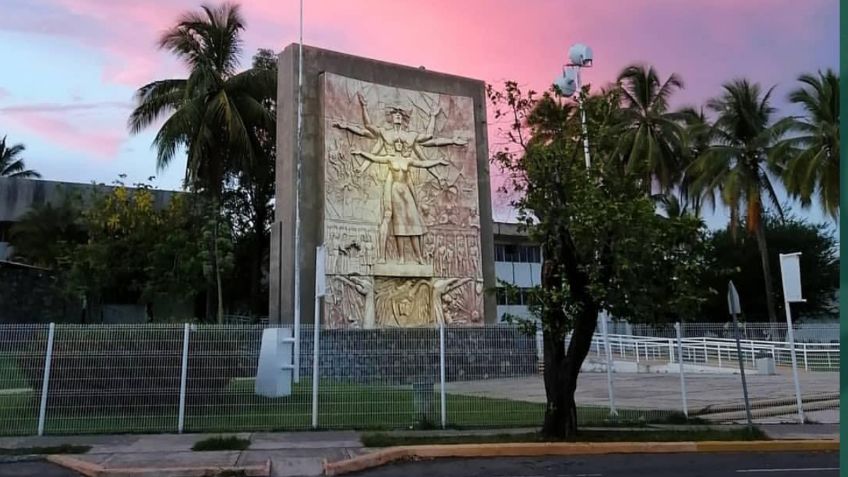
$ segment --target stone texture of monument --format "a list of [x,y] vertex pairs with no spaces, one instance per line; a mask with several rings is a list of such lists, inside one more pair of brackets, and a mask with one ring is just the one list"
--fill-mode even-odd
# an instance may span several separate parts
[[321,312],[322,327],[359,329],[451,325],[478,325],[495,320],[493,296],[483,291],[494,286],[490,193],[488,169],[484,86],[483,82],[304,46],[303,71],[303,137],[300,200],[301,246],[294,250],[297,146],[297,45],[290,45],[280,56],[276,216],[272,234],[270,311],[272,323],[290,323],[294,314],[294,263],[300,261],[302,322],[311,323],[314,299],[315,247],[324,243],[327,292]]

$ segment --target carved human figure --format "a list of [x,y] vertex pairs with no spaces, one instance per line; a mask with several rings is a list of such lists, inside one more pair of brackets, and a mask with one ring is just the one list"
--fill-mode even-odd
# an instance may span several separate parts
[[[425,263],[421,251],[421,237],[427,231],[415,200],[410,183],[410,172],[412,168],[428,169],[440,165],[450,165],[444,160],[424,160],[412,158],[409,150],[401,140],[396,140],[392,148],[384,156],[358,150],[351,151],[352,155],[362,157],[368,161],[389,166],[390,172],[387,176],[383,191],[383,220],[380,226],[380,230],[384,255],[380,258],[386,259],[385,253],[388,236],[388,223],[390,219],[391,232],[395,239],[399,263],[405,263],[404,242],[409,244],[413,252],[413,259],[421,264]],[[362,170],[368,167],[367,161],[363,166]]]
[[376,325],[376,315],[375,294],[374,285],[370,280],[359,276],[354,275],[346,277],[338,275],[337,279],[349,285],[365,298],[365,305],[363,313],[363,317],[362,328],[367,329],[373,329]]
[[435,121],[442,108],[438,106],[429,112],[428,123],[424,132],[409,131],[408,127],[411,117],[410,112],[398,106],[390,106],[386,109],[389,126],[379,126],[373,123],[369,114],[367,101],[361,93],[357,93],[357,99],[361,108],[363,127],[342,121],[335,121],[332,125],[360,136],[377,139],[370,153],[377,154],[386,149],[390,149],[396,141],[401,141],[406,148],[413,150],[420,159],[425,159],[420,147],[441,147],[451,145],[463,146],[467,145],[467,140],[459,137],[447,138],[440,138],[434,137]]
[[446,315],[444,309],[444,299],[447,294],[473,279],[467,277],[465,278],[434,279],[432,284],[431,308],[433,316],[433,320],[435,324],[449,324],[451,320]]

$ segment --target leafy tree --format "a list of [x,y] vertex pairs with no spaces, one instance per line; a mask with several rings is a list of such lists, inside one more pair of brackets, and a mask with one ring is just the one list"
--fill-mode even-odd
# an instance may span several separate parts
[[[157,153],[157,167],[162,169],[168,166],[178,151],[185,149],[187,156],[186,183],[191,190],[202,192],[213,200],[219,208],[223,207],[224,186],[235,175],[250,170],[263,153],[257,131],[274,131],[273,116],[263,102],[275,94],[276,77],[270,68],[259,67],[237,72],[242,41],[240,36],[246,25],[238,5],[226,3],[216,7],[203,5],[199,12],[186,12],[175,26],[165,31],[159,39],[159,47],[168,50],[185,63],[189,71],[188,79],[171,79],[155,81],[140,88],[136,94],[136,106],[129,119],[129,128],[134,134],[150,126],[159,119],[167,117],[153,140]],[[220,257],[215,248],[214,284],[218,298],[218,320],[223,321],[223,296]],[[216,236],[222,232],[219,225],[211,231]]]
[[741,208],[745,208],[744,219],[748,232],[754,235],[757,241],[763,273],[767,310],[770,322],[776,322],[775,297],[765,227],[762,219],[767,201],[771,202],[779,215],[784,215],[771,179],[770,156],[780,150],[778,146],[789,125],[786,120],[774,121],[775,110],[771,105],[772,88],[764,93],[758,84],[740,79],[724,84],[724,94],[707,102],[707,107],[718,115],[710,131],[711,139],[710,147],[693,162],[689,169],[694,178],[692,187],[705,195],[706,199],[715,207],[717,195],[730,210],[730,227],[733,234],[741,219]]
[[[765,232],[772,253],[770,257],[770,267],[774,283],[780,283],[779,253],[801,252],[800,263],[802,278],[802,293],[807,302],[797,306],[800,313],[816,313],[832,311],[834,294],[838,288],[839,262],[836,239],[833,230],[824,224],[814,224],[795,218],[781,219],[768,215],[764,220]],[[703,320],[722,322],[727,320],[728,314],[725,294],[728,280],[732,279],[739,293],[744,315],[749,322],[767,319],[767,305],[760,285],[763,281],[763,271],[760,265],[757,241],[748,235],[734,239],[728,230],[718,230],[710,235],[710,255],[714,264],[707,276],[711,287],[721,291],[719,295],[712,297],[704,306]],[[777,290],[778,302],[782,305],[782,288]]]
[[838,218],[840,193],[839,188],[839,164],[840,158],[839,139],[839,76],[829,69],[825,72],[819,71],[817,76],[806,74],[800,76],[798,80],[803,85],[792,91],[789,96],[790,101],[801,106],[807,115],[801,118],[793,118],[791,125],[796,135],[783,141],[792,150],[785,164],[783,179],[788,191],[801,200],[802,205],[810,206],[813,195],[818,195],[822,208],[834,219]]
[[619,152],[623,157],[630,171],[643,177],[643,186],[649,194],[654,180],[662,191],[667,191],[674,185],[680,170],[679,160],[682,131],[676,114],[669,110],[669,98],[677,90],[683,87],[682,79],[676,74],[670,75],[665,81],[661,80],[657,71],[653,67],[642,65],[630,65],[619,74],[618,81],[622,99]]
[[25,150],[24,144],[18,144],[11,146],[7,146],[7,138],[5,135],[0,142],[0,177],[25,178],[40,178],[41,176],[37,171],[26,169],[24,160],[18,156]]
[[706,266],[704,232],[698,220],[688,216],[667,218],[656,214],[654,202],[644,192],[643,176],[619,169],[619,156],[614,153],[616,138],[604,136],[617,130],[611,122],[617,118],[610,106],[616,104],[615,91],[586,99],[590,131],[600,131],[595,135],[592,168],[585,169],[576,110],[572,102],[561,103],[548,93],[539,99],[531,92],[523,95],[515,83],[508,82],[502,92],[489,87],[488,94],[497,118],[509,118],[512,127],[506,132],[512,146],[496,153],[494,160],[510,179],[505,187],[516,194],[515,205],[521,222],[543,249],[541,288],[534,289],[531,310],[540,320],[544,337],[544,378],[547,401],[543,432],[551,437],[576,438],[577,420],[574,397],[579,371],[590,349],[599,311],[604,311],[616,317],[637,322],[658,322],[695,318],[707,292],[698,281]]
[[13,225],[10,235],[10,241],[14,247],[16,260],[33,265],[51,269],[58,268],[62,261],[66,259],[66,254],[70,247],[85,242],[87,236],[81,222],[81,213],[79,201],[74,197],[66,197],[63,201],[55,205],[48,203],[34,207],[20,218],[18,222]]

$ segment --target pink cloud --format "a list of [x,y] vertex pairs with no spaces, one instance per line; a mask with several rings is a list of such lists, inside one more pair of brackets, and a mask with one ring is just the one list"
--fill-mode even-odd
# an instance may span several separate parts
[[7,109],[0,114],[0,123],[8,121],[6,125],[8,129],[19,129],[38,136],[46,142],[70,149],[91,154],[102,159],[110,159],[115,157],[127,135],[122,129],[123,123],[120,128],[109,127],[103,123],[99,127],[81,126],[79,122],[66,117],[54,110],[41,111],[33,109]]
[[10,93],[7,89],[0,87],[0,101],[1,101],[9,97],[10,97]]

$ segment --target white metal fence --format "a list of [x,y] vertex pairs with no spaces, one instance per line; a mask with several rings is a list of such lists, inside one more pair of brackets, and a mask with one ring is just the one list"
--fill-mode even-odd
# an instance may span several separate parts
[[[545,389],[540,373],[541,341],[509,326],[360,330],[319,330],[318,380],[313,382],[313,329],[301,328],[300,378],[287,398],[258,397],[254,389],[263,325],[145,325],[0,325],[0,435],[141,432],[198,432],[311,429],[314,422],[320,429],[382,429],[448,427],[458,428],[536,426],[541,423],[545,406]],[[583,424],[674,422],[682,413],[716,422],[737,422],[743,409],[734,342],[725,336],[723,326],[683,325],[684,337],[678,350],[673,328],[635,329],[630,335],[612,334],[606,343],[598,333],[578,383],[578,420]],[[743,344],[749,387],[757,419],[794,419],[793,386],[786,367],[788,350],[784,341],[748,339]],[[812,420],[826,420],[838,406],[839,344],[826,342],[797,344],[805,411]],[[776,362],[776,375],[760,375],[755,364],[758,356],[771,356]],[[610,380],[605,373],[607,344],[614,364]],[[680,354],[684,365],[685,392],[680,382]]]

